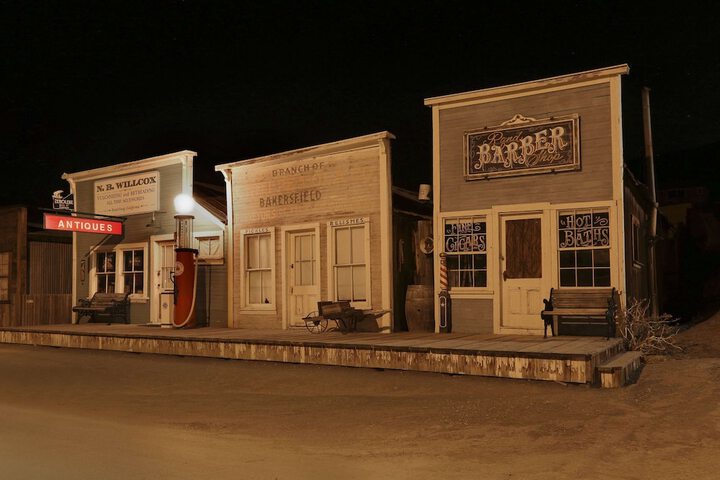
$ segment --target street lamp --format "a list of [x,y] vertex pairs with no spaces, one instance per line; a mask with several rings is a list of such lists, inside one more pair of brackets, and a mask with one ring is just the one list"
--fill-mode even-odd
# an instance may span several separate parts
[[176,225],[175,238],[175,245],[176,259],[174,275],[174,299],[173,326],[177,328],[193,328],[196,324],[195,310],[197,283],[197,260],[198,250],[193,247],[193,221],[195,216],[191,215],[194,208],[194,200],[188,194],[178,194],[173,201],[177,215],[174,216]]

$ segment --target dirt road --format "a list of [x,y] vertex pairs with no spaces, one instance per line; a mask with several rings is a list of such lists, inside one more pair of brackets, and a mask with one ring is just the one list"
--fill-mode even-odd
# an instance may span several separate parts
[[638,384],[614,391],[549,383],[405,372],[247,362],[0,345],[0,478],[17,479],[205,479],[391,478],[396,479],[484,478],[491,479],[710,479],[720,475],[720,315],[684,333],[681,338],[687,352],[665,360],[655,359],[645,367]]

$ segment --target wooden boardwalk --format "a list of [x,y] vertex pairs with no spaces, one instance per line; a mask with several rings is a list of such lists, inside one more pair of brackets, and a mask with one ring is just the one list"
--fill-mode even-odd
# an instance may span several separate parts
[[597,367],[623,351],[621,340],[592,337],[553,337],[544,339],[540,336],[418,333],[344,333],[333,331],[313,335],[305,330],[255,330],[216,328],[202,328],[181,330],[133,325],[82,324],[0,328],[0,343],[10,343],[62,347],[249,360],[408,370],[582,383],[597,383]]

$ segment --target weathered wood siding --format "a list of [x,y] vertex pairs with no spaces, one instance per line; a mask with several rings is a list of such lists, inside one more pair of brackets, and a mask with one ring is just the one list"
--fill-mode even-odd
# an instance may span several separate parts
[[72,244],[41,241],[29,241],[28,246],[28,293],[33,295],[44,294],[70,294],[72,281]]
[[480,334],[493,333],[493,299],[476,299],[456,298],[452,300],[452,333],[476,333]]
[[228,322],[227,315],[227,268],[225,264],[221,265],[201,265],[198,266],[197,305],[196,309],[198,322],[201,324],[213,327],[227,327]]
[[[283,310],[286,306],[282,284],[282,227],[304,224],[319,225],[320,259],[320,295],[323,300],[328,298],[328,221],[365,217],[369,218],[370,256],[367,264],[371,270],[371,296],[372,308],[381,308],[383,288],[393,288],[382,284],[381,253],[381,195],[387,195],[380,190],[380,146],[373,146],[316,156],[296,156],[278,161],[273,159],[232,167],[232,182],[234,222],[233,242],[234,274],[234,311],[235,326],[246,328],[282,328]],[[275,233],[275,311],[261,313],[244,310],[242,303],[242,290],[245,281],[242,266],[243,247],[241,229],[271,227]],[[283,205],[277,205],[273,199],[281,195]],[[301,169],[295,173],[288,173],[291,168]]]
[[2,207],[0,211],[0,252],[7,252],[11,255],[8,274],[8,300],[0,303],[0,326],[10,326],[17,325],[19,321],[22,296],[25,292],[26,286],[27,254],[27,210],[23,207]]
[[[632,189],[626,186],[624,190],[625,216],[625,239],[626,291],[628,300],[632,299],[641,300],[649,298],[648,272],[648,237],[649,217],[642,205],[636,197]],[[639,242],[640,259],[633,259],[633,217],[638,218],[640,235]]]
[[[613,199],[612,187],[610,86],[606,83],[602,84],[495,101],[486,103],[439,110],[440,187],[440,211],[454,211],[490,208],[495,205],[544,202],[557,203],[599,201]],[[540,119],[578,113],[580,118],[580,145],[581,171],[551,173],[485,180],[465,181],[463,167],[463,134],[467,131],[500,125],[517,114]]]
[[23,326],[63,324],[70,324],[72,317],[72,307],[73,303],[71,294],[33,294],[23,295],[21,304],[19,321],[18,325]]

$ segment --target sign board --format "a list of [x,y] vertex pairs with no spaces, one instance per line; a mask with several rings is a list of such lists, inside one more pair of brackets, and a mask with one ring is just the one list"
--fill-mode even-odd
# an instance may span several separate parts
[[107,235],[122,235],[123,227],[123,223],[119,221],[102,220],[66,215],[59,215],[48,213],[44,213],[44,218],[43,225],[45,229],[72,232],[93,233]]
[[53,193],[52,197],[53,201],[53,210],[74,210],[74,197],[72,193],[66,194],[68,195],[63,195],[63,190],[58,190]]
[[445,242],[445,253],[451,253],[485,252],[487,244],[487,233],[485,221],[461,221],[446,221],[444,230]]
[[577,114],[539,120],[518,115],[500,125],[464,133],[464,171],[466,180],[472,180],[572,170],[580,170],[579,118]]
[[159,210],[159,171],[155,171],[99,180],[94,183],[94,213],[99,214],[120,216],[154,212]]

